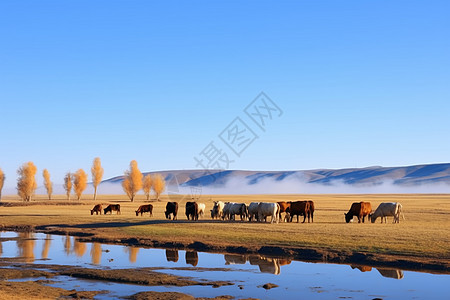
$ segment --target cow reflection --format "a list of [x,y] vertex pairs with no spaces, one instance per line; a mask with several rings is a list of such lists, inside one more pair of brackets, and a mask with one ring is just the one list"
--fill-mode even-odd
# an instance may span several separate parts
[[258,265],[259,268],[262,273],[269,273],[277,275],[279,275],[281,271],[281,266],[290,264],[292,260],[288,259],[272,258],[260,256],[258,255],[251,255],[253,256],[249,256],[249,261],[251,265]]
[[166,258],[168,262],[178,262],[179,257],[178,252],[178,250],[172,250],[166,249]]
[[34,249],[35,243],[34,234],[31,232],[19,232],[18,235],[17,246],[19,250],[19,256],[25,259],[26,262],[32,262],[35,260],[34,253]]
[[224,255],[224,256],[226,263],[225,263],[226,265],[239,264],[245,264],[247,261],[247,256],[245,255],[227,254]]
[[362,272],[370,272],[372,269],[372,267],[368,266],[361,266],[351,265],[351,268],[354,269],[356,268],[357,269],[361,271]]
[[190,264],[195,267],[198,263],[198,253],[195,251],[186,251],[185,259],[187,264]]
[[42,253],[41,255],[43,259],[47,259],[48,257],[49,252],[51,244],[51,237],[48,233],[44,242]]
[[402,279],[404,276],[404,274],[402,270],[394,269],[388,269],[380,268],[376,268],[379,273],[384,277],[386,277],[396,279]]

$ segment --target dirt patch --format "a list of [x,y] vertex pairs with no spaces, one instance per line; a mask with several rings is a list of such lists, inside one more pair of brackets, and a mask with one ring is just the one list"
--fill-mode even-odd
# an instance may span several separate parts
[[16,282],[0,281],[0,299],[8,300],[35,299],[56,299],[60,298],[79,299],[93,299],[96,294],[102,293],[98,291],[78,292],[73,290],[69,291],[64,289],[58,288],[42,285],[37,282],[31,281],[20,282]]
[[271,283],[267,283],[265,284],[257,287],[261,287],[267,290],[274,288],[279,287],[278,285]]
[[50,278],[54,276],[52,273],[44,271],[32,269],[24,269],[26,270],[20,269],[4,268],[0,268],[0,280],[6,280],[15,279],[28,278],[43,277]]
[[[196,285],[218,287],[229,285],[234,285],[234,283],[229,281],[199,281],[193,280],[187,277],[177,276],[153,271],[153,268],[113,269],[115,270],[93,269],[60,265],[28,264],[12,264],[7,268],[0,268],[0,279],[13,279],[39,277],[51,277],[61,275],[91,280],[95,280],[122,283],[143,285],[152,286],[189,286]],[[49,271],[41,271],[42,268]]]
[[185,294],[177,292],[156,292],[151,291],[147,292],[141,292],[125,298],[125,299],[136,300],[195,300],[225,300],[234,299],[234,297],[226,295],[224,296],[219,296],[212,298],[196,298],[190,295]]
[[[197,285],[217,287],[235,284],[228,281],[198,281],[185,277],[155,272],[150,269],[117,269],[113,270],[91,269],[77,267],[56,265],[26,264],[17,264],[2,262],[3,266],[8,265],[8,268],[0,268],[0,299],[55,299],[59,298],[88,299],[93,299],[95,295],[105,292],[97,291],[85,291],[67,290],[46,286],[52,281],[46,280],[42,280],[18,282],[13,282],[7,281],[12,279],[33,278],[38,278],[42,277],[49,278],[57,276],[69,276],[83,279],[142,285],[153,286],[186,286]],[[191,296],[180,293],[167,293],[146,292],[133,295],[126,299],[196,299]],[[196,298],[199,299],[231,299],[230,296],[221,296],[214,298]]]

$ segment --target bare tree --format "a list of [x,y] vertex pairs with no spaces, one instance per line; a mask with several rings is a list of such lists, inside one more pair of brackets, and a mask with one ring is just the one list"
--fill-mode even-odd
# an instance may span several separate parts
[[50,179],[50,174],[47,169],[45,169],[43,170],[44,184],[45,188],[46,188],[49,200],[51,200],[51,198],[53,190],[53,184]]
[[80,200],[83,192],[86,189],[87,185],[87,180],[88,176],[86,172],[82,169],[79,169],[74,175],[73,184],[74,192],[75,192],[77,196],[77,200]]
[[143,190],[146,197],[147,201],[150,200],[150,193],[152,186],[152,176],[149,174],[148,174],[144,177],[143,182]]
[[134,198],[136,194],[142,187],[142,182],[143,176],[138,167],[137,161],[133,160],[130,163],[130,170],[125,171],[124,176],[124,181],[122,182],[122,186],[125,192],[132,202],[134,201]]
[[92,169],[91,167],[92,178],[94,189],[94,201],[96,200],[97,196],[97,190],[98,186],[101,182],[104,172],[104,170],[101,165],[101,161],[99,157],[98,157],[94,159]]
[[67,198],[67,200],[70,200],[70,196],[72,188],[72,174],[69,172],[65,174],[64,181],[64,188],[66,192]]
[[1,169],[0,167],[0,200],[1,202],[2,190],[4,185],[5,177],[5,176],[2,170]]
[[37,169],[33,162],[29,162],[24,164],[17,171],[19,176],[17,184],[17,188],[18,194],[24,201],[30,201],[37,187],[35,176],[37,171]]
[[160,199],[159,198],[161,194],[165,189],[165,181],[161,174],[155,174],[153,178],[153,186],[152,186],[154,193],[155,191],[156,198],[159,202]]

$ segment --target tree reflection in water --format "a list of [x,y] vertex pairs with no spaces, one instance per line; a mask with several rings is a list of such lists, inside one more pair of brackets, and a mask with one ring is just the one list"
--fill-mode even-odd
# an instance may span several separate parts
[[96,242],[95,242],[91,244],[91,252],[90,252],[92,259],[92,263],[95,264],[100,264],[101,260],[102,252],[102,248],[100,243]]
[[49,252],[51,244],[51,235],[47,234],[45,239],[42,251],[41,256],[43,259],[47,259],[48,257]]
[[32,262],[35,260],[34,251],[35,244],[34,233],[30,232],[19,232],[18,235],[17,245],[20,257],[24,258],[26,262]]

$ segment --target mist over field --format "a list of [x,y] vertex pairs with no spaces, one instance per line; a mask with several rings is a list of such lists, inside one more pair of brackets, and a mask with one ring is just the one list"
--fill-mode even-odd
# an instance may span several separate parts
[[[163,194],[175,194],[191,195],[195,198],[203,194],[319,194],[370,194],[413,193],[435,194],[450,193],[450,164],[431,164],[401,167],[377,167],[338,169],[325,169],[294,171],[203,170],[178,170],[142,173],[144,175],[157,173],[162,175],[166,182],[166,188]],[[98,188],[98,194],[113,194],[122,195],[127,198],[122,188],[123,176],[117,176],[101,182]],[[53,184],[53,194],[66,194],[62,184]],[[94,186],[90,182],[82,195],[94,195]],[[3,195],[17,195],[16,188],[5,188]],[[46,194],[45,186],[39,186],[35,194]],[[137,193],[143,195],[142,190]]]

